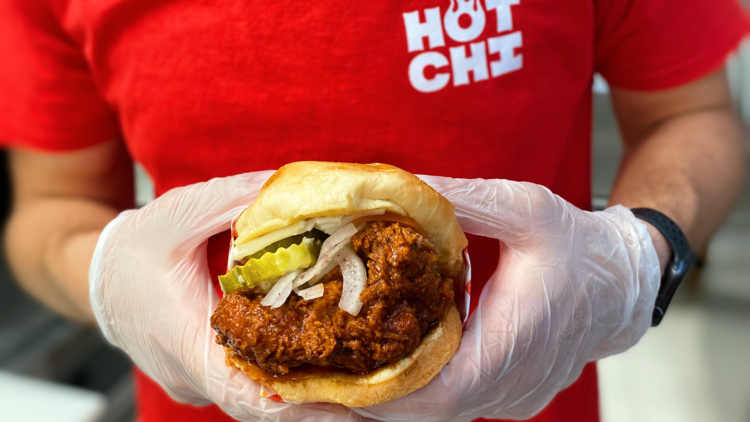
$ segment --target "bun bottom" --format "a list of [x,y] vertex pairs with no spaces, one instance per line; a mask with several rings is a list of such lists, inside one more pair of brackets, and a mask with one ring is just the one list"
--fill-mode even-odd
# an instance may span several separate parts
[[312,369],[296,371],[284,376],[276,376],[245,360],[230,348],[225,347],[227,365],[239,369],[254,380],[271,388],[287,402],[297,403],[320,402],[337,403],[352,407],[363,407],[386,402],[406,395],[424,386],[435,377],[453,356],[460,343],[462,327],[459,315],[455,306],[451,306],[438,325],[432,328],[413,352],[399,361],[363,375],[355,374],[341,370]]

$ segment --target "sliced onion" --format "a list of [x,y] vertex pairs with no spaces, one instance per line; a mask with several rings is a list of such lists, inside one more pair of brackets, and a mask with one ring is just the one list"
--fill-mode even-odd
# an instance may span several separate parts
[[340,216],[338,217],[320,217],[315,220],[315,227],[327,234],[334,234],[335,230],[340,224],[342,217]]
[[311,278],[308,282],[308,286],[313,286],[319,283],[325,276],[328,273],[338,266],[338,264],[335,260],[331,260],[331,262],[317,274]]
[[261,305],[266,306],[270,306],[272,309],[280,307],[286,300],[292,292],[293,284],[294,279],[300,274],[301,270],[295,270],[284,275],[280,278],[266,296],[261,301]]
[[352,215],[346,216],[342,218],[336,230],[337,230],[345,226],[362,217],[366,216],[377,215],[382,215],[387,211],[384,209],[372,209],[374,210],[369,210],[358,212]]
[[350,224],[337,231],[323,242],[318,259],[314,267],[301,274],[294,282],[294,286],[298,287],[312,279],[328,266],[335,254],[339,252],[343,246],[347,244],[352,236],[358,232],[352,223]]
[[324,284],[319,284],[309,288],[302,290],[295,290],[296,294],[303,298],[305,300],[310,300],[318,298],[324,295]]
[[339,303],[339,307],[354,316],[357,316],[363,304],[360,299],[360,294],[366,286],[367,279],[367,275],[365,267],[362,261],[352,248],[347,246],[341,249],[336,255],[334,259],[338,262],[341,268],[343,277],[343,292]]

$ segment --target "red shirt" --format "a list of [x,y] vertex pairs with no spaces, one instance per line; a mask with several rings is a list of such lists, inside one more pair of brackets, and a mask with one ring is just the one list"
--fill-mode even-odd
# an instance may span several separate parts
[[[0,0],[0,138],[5,144],[49,150],[73,150],[122,136],[135,160],[141,162],[153,178],[157,193],[218,176],[275,168],[297,159],[390,163],[415,173],[474,178],[504,178],[541,183],[581,208],[590,207],[591,82],[596,70],[615,86],[652,91],[687,83],[719,67],[744,33],[743,14],[734,0],[534,0],[415,0],[364,2],[117,0]],[[596,374],[592,364],[534,420],[538,422],[598,421]],[[228,419],[215,407],[198,409],[173,403],[154,383],[137,373],[140,421],[216,421]],[[496,242],[472,236],[470,246],[476,286],[480,287],[495,267],[498,248]],[[209,260],[220,264],[220,248],[210,247]]]

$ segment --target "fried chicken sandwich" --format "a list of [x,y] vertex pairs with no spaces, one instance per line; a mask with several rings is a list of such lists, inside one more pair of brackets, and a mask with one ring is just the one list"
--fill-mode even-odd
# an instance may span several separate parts
[[359,407],[385,402],[405,395],[429,383],[451,359],[461,340],[461,322],[454,300],[454,281],[461,276],[462,252],[468,243],[449,201],[415,176],[394,166],[319,162],[298,162],[282,167],[266,182],[255,202],[233,221],[233,241],[229,257],[230,271],[219,279],[224,295],[210,321],[217,334],[217,342],[225,348],[228,363],[274,391],[287,402],[327,402]]

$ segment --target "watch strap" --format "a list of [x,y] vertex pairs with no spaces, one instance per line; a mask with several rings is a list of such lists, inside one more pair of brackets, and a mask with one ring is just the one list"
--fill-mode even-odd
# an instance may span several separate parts
[[691,250],[682,231],[675,222],[659,211],[647,208],[635,208],[631,210],[636,217],[649,223],[662,233],[672,247],[676,259],[678,260],[685,256]]
[[683,232],[669,217],[658,211],[647,208],[635,208],[631,210],[636,217],[651,224],[665,237],[672,247],[673,256],[662,277],[652,318],[652,326],[657,326],[661,321],[671,300],[685,275],[695,261],[695,254],[691,249]]

